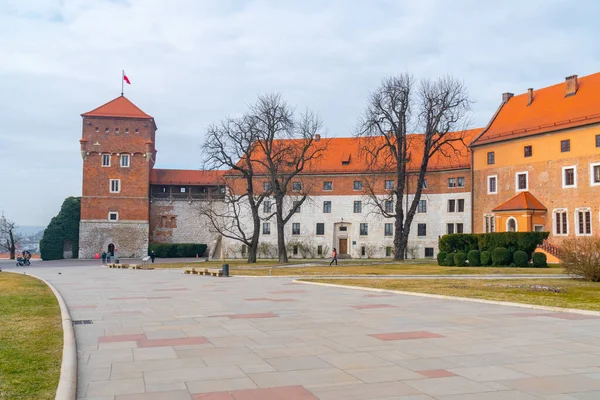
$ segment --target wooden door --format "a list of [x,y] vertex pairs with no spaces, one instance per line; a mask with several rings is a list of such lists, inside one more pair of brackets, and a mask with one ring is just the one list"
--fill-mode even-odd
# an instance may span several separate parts
[[339,239],[339,254],[343,254],[343,255],[347,254],[347,243],[348,239]]

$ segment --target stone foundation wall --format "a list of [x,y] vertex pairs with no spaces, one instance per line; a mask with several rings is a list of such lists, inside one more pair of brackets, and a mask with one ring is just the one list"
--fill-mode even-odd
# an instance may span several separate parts
[[118,254],[119,258],[142,257],[147,255],[149,240],[149,225],[147,221],[129,221],[109,222],[105,220],[81,220],[80,225],[79,250],[79,258],[86,259],[93,258],[95,254],[108,250],[108,246],[113,243]]

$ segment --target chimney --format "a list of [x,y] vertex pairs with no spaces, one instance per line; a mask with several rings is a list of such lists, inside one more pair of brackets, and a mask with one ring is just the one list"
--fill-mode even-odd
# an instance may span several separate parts
[[566,84],[566,90],[565,97],[569,97],[570,96],[575,95],[578,89],[578,77],[577,75],[573,75],[565,78]]
[[319,134],[315,134],[314,140],[315,142],[319,142],[321,138],[321,135]]
[[533,95],[533,88],[529,88],[528,91],[528,106],[532,104],[534,98]]
[[502,94],[502,102],[504,103],[509,102],[507,101],[515,95],[512,93],[507,92]]

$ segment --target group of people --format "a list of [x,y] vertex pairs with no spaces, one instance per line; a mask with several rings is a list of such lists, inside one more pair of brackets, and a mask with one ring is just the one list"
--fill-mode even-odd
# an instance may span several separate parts
[[[113,254],[109,252],[103,251],[101,254],[102,263],[104,264],[112,262],[111,261],[112,256],[113,258]],[[151,251],[149,256],[150,256],[152,263],[154,263],[156,256],[155,252]],[[118,259],[115,252],[114,256],[117,263],[118,263]]]

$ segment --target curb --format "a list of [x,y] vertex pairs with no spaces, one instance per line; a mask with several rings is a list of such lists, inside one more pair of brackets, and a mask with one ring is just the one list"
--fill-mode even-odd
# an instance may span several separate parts
[[453,300],[459,301],[515,307],[560,312],[579,314],[595,316],[600,316],[600,312],[596,311],[576,309],[556,307],[545,306],[530,304],[509,302],[489,300],[452,296],[431,294],[383,289],[354,286],[305,281],[295,279],[294,282],[304,284],[324,286],[348,289],[397,294],[419,297]]
[[[55,400],[75,400],[77,389],[77,356],[75,335],[70,314],[65,302],[58,290],[50,283],[44,279],[35,275],[28,273],[22,273],[35,278],[45,283],[51,290],[55,296],[59,304],[61,315],[63,331],[63,350],[61,368],[58,386],[56,392]],[[19,272],[13,271],[2,271],[11,273],[20,274]]]

